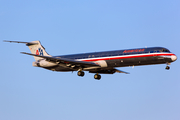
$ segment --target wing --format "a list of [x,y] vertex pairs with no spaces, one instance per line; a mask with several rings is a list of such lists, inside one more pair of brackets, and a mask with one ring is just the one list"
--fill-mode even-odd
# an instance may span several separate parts
[[46,61],[54,63],[66,65],[68,67],[70,67],[76,69],[80,68],[95,67],[101,67],[99,65],[91,62],[77,61],[70,59],[57,57],[43,56],[38,55],[24,52],[20,52],[23,54],[27,54],[28,55],[40,57],[46,59]]

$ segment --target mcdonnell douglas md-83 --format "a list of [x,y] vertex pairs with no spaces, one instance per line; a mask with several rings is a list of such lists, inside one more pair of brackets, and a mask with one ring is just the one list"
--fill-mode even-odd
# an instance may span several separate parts
[[98,80],[102,79],[100,74],[114,74],[115,72],[120,73],[124,73],[128,74],[129,73],[116,69],[116,67],[137,66],[144,65],[163,64],[167,64],[166,69],[169,70],[170,68],[168,65],[172,62],[176,61],[177,60],[177,56],[169,51],[169,50],[163,47],[154,47],[144,48],[130,49],[111,51],[97,52],[78,54],[67,55],[53,56],[49,55],[45,50],[45,48],[41,45],[40,41],[25,42],[15,41],[6,41],[6,40],[3,42],[23,43],[30,48],[31,53],[20,52],[23,54],[34,56],[34,57],[36,61],[34,63],[33,61],[33,66],[37,67],[41,67],[49,70],[56,71],[64,72],[65,71],[78,71],[77,74],[79,76],[84,76],[84,71],[89,71],[89,73],[95,73],[94,78]]

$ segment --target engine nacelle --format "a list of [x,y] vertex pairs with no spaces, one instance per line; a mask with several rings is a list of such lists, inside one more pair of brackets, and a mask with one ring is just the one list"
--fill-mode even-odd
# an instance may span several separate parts
[[38,62],[33,62],[33,66],[38,67],[52,67],[58,65],[55,63],[49,62],[45,60],[42,60]]

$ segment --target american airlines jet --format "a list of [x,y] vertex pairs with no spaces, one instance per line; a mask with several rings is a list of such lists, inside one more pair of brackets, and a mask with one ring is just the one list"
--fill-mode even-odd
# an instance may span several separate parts
[[49,70],[56,71],[64,72],[69,71],[78,71],[76,75],[83,77],[85,73],[83,72],[85,71],[89,71],[89,73],[95,73],[94,78],[98,80],[102,79],[100,74],[113,74],[117,72],[118,73],[124,73],[128,74],[129,73],[116,69],[116,67],[137,66],[144,65],[163,64],[167,64],[166,69],[169,70],[170,68],[169,66],[171,62],[173,62],[177,60],[177,56],[169,51],[169,50],[163,47],[156,47],[144,48],[130,49],[111,51],[97,52],[78,54],[56,56],[53,56],[49,55],[45,50],[45,48],[41,45],[40,41],[25,42],[15,41],[6,41],[6,40],[3,42],[23,43],[30,48],[31,53],[21,52],[23,54],[34,56],[35,60],[35,62],[33,62],[33,66],[37,67],[41,67]]

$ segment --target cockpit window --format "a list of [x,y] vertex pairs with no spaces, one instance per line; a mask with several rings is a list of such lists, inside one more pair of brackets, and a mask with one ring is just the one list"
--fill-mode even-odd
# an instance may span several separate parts
[[167,49],[163,49],[162,52],[171,52]]

